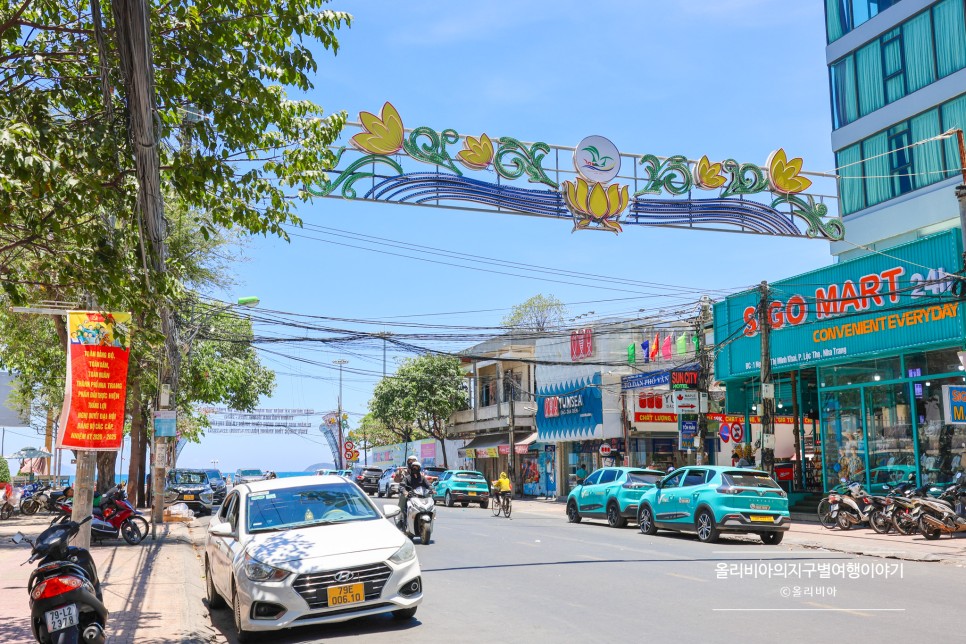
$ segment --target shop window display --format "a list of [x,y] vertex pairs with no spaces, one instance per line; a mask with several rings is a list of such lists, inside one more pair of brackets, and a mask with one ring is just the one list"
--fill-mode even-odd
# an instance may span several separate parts
[[966,425],[947,425],[944,420],[944,412],[942,398],[942,385],[963,385],[963,377],[953,377],[914,383],[915,406],[919,429],[919,462],[923,483],[947,483],[952,481],[956,473],[965,470],[963,461],[966,454]]

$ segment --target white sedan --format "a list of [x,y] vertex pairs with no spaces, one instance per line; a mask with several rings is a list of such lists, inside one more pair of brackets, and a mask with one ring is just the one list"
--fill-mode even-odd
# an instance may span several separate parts
[[357,486],[336,475],[276,479],[236,485],[209,526],[205,551],[207,597],[211,608],[220,608],[230,601],[239,641],[246,641],[253,632],[344,621],[364,616],[390,612],[398,619],[412,619],[423,596],[420,568],[412,542],[389,520],[399,512],[398,506],[385,506],[385,517]]

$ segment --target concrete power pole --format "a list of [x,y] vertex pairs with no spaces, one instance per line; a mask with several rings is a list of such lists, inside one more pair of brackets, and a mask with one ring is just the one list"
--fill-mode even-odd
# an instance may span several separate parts
[[709,296],[702,296],[699,316],[696,322],[695,332],[698,339],[697,348],[697,356],[699,363],[699,381],[698,385],[699,397],[698,429],[695,439],[696,465],[704,465],[704,440],[707,433],[707,417],[708,409],[701,411],[701,395],[705,395],[710,405],[710,383],[712,379],[711,372],[712,367],[710,349],[705,344],[706,328],[712,318],[710,300]]
[[770,358],[770,334],[771,328],[770,317],[769,287],[767,281],[762,281],[760,285],[759,320],[759,331],[761,339],[761,407],[762,435],[761,442],[762,470],[771,471],[774,460],[773,442],[774,438],[774,394],[771,371]]

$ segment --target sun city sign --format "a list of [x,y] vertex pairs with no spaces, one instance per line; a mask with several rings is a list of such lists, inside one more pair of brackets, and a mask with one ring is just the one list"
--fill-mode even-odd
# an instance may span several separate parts
[[[573,230],[595,229],[620,233],[623,225],[669,226],[839,240],[845,235],[841,221],[827,216],[827,207],[804,193],[813,182],[802,174],[802,158],[788,158],[783,148],[772,152],[764,166],[727,159],[714,163],[706,155],[695,161],[682,156],[629,155],[621,153],[612,142],[601,136],[587,136],[572,150],[573,170],[560,166],[559,155],[567,149],[541,142],[528,144],[511,137],[461,136],[453,128],[440,131],[424,126],[408,130],[395,107],[387,101],[378,115],[360,111],[358,133],[350,138],[351,147],[360,154],[340,169],[347,147],[337,151],[333,180],[326,178],[307,191],[318,196],[573,219]],[[433,172],[403,170],[406,159],[434,166]],[[494,171],[495,182],[471,178],[464,173]],[[622,158],[632,162],[633,175],[620,176]],[[695,191],[718,193],[711,198],[694,198]],[[573,179],[560,181],[559,174],[575,174]],[[356,188],[368,186],[361,198]],[[461,149],[451,154],[450,146],[461,145]]]

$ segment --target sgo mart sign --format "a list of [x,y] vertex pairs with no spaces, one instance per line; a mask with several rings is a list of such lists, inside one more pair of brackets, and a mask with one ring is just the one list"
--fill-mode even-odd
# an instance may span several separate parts
[[[771,328],[771,364],[776,369],[798,367],[874,355],[880,352],[950,343],[961,345],[964,329],[960,302],[950,289],[956,278],[950,277],[961,264],[961,244],[958,230],[950,230],[878,253],[772,283],[767,322]],[[723,347],[715,364],[716,379],[722,380],[760,373],[760,331],[756,311],[761,296],[756,289],[731,296],[714,306],[714,341]],[[736,332],[741,334],[732,342]]]

